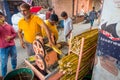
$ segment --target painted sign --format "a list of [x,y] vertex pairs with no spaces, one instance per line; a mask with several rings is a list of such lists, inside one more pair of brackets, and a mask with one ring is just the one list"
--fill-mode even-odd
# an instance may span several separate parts
[[98,45],[96,53],[95,63],[94,67],[93,72],[92,80],[120,80],[120,0],[104,0],[102,11],[101,18],[101,22],[99,27],[100,29],[99,34]]

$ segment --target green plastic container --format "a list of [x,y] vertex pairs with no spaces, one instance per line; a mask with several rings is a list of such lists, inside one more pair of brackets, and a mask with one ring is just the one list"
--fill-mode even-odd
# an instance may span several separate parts
[[34,76],[34,73],[31,69],[27,68],[21,68],[14,70],[10,72],[5,76],[4,80],[33,80]]

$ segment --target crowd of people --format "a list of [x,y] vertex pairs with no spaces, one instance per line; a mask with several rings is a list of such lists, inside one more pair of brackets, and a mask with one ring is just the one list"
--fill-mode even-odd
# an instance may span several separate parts
[[[5,21],[5,17],[3,13],[1,11],[0,14],[0,53],[1,69],[2,77],[5,77],[7,73],[7,66],[9,55],[11,58],[11,63],[13,71],[17,66],[17,53],[16,46],[14,40],[18,34],[18,36],[20,41],[21,47],[27,50],[27,55],[30,56],[34,55],[35,54],[33,49],[33,45],[32,44],[36,37],[37,34],[43,38],[43,42],[46,37],[49,43],[51,47],[52,46],[56,44],[59,37],[57,27],[56,23],[57,24],[59,20],[59,19],[57,15],[52,8],[49,8],[47,13],[46,11],[46,19],[45,21],[39,17],[37,15],[30,12],[30,5],[26,3],[22,3],[19,7],[19,11],[20,11],[21,18],[19,18],[17,22],[18,22],[17,27],[18,25],[18,29],[16,30],[9,24]],[[64,23],[64,36],[66,43],[69,38],[71,33],[73,28],[72,21],[68,16],[67,12],[63,11],[61,14],[62,19],[63,17]],[[54,38],[54,42],[53,40],[52,38]]]
[[[22,3],[19,7],[19,11],[21,11],[16,15],[20,15],[21,16],[17,17],[14,15],[12,16],[17,18],[16,19],[12,19],[13,25],[15,20],[18,23],[14,25],[17,26],[17,29],[14,29],[13,26],[9,25],[5,20],[5,17],[3,13],[1,11],[0,14],[0,51],[1,69],[2,77],[5,77],[7,73],[7,64],[9,56],[11,56],[11,63],[13,71],[17,66],[17,52],[14,40],[16,37],[17,36],[18,36],[20,41],[21,47],[27,50],[27,55],[30,56],[34,55],[35,54],[33,49],[33,45],[32,44],[34,40],[35,40],[37,35],[41,36],[43,41],[43,43],[46,38],[50,45],[51,46],[56,45],[57,41],[59,37],[57,26],[58,21],[59,23],[59,18],[55,12],[52,8],[49,8],[45,15],[46,15],[46,20],[41,19],[38,15],[34,14],[30,11],[31,6],[30,5],[26,3]],[[62,11],[64,12],[61,12],[61,16],[63,20],[64,32],[64,41],[67,43],[70,38],[71,32],[72,34],[73,26],[72,19],[70,18],[66,11]],[[91,29],[93,25],[94,21],[95,17],[96,19],[96,14],[95,7],[92,8],[94,9],[90,12],[89,17],[91,25],[90,28]],[[53,39],[54,37],[54,41]]]

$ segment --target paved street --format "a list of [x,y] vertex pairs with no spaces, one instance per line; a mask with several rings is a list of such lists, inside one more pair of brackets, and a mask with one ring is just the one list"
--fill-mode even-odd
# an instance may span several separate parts
[[[85,24],[84,25],[82,21],[81,23],[74,24],[73,27],[72,36],[74,36],[83,32],[89,29],[90,28],[90,24],[89,23]],[[64,39],[63,35],[63,31],[59,31],[59,40],[57,41],[63,41]],[[95,21],[93,29],[94,28],[98,28],[98,26],[97,21]]]
[[[18,58],[18,62],[17,60],[18,64],[18,67],[21,67],[21,64],[25,61],[23,60],[27,58],[27,55],[26,50],[21,48],[20,43],[18,38],[16,39],[15,40],[17,48],[17,50],[18,54],[17,52]],[[81,33],[86,30],[89,29],[90,25],[91,24],[87,24],[77,23],[79,24],[74,24],[73,31],[73,36],[74,36]],[[58,42],[59,40],[59,42],[64,40],[63,35],[63,31],[59,31],[59,36],[60,34],[59,38]],[[8,72],[11,71],[10,59],[9,58],[8,65]],[[95,21],[94,26],[93,28],[97,28],[98,27],[97,22],[98,21]],[[0,74],[1,76],[1,71]]]
[[[17,57],[18,61],[17,62],[19,67],[23,62],[26,57],[27,58],[26,50],[21,48],[20,43],[18,38],[15,39],[17,50]],[[9,57],[8,64],[8,72],[12,70],[11,66],[10,62],[11,63],[10,59]],[[1,72],[0,70],[0,74],[1,76]],[[1,66],[1,63],[0,65]],[[1,70],[1,67],[0,68]]]

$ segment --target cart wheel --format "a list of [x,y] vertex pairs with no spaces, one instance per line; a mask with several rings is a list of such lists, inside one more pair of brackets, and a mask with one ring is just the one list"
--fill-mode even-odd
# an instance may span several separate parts
[[46,64],[44,59],[41,54],[37,54],[36,57],[36,63],[39,68],[44,71],[46,70]]
[[36,36],[36,40],[40,41],[42,44],[42,46],[44,42],[43,41],[43,37],[39,36]]
[[35,54],[41,54],[44,58],[45,56],[45,52],[44,48],[42,44],[39,40],[35,40],[34,42],[33,40],[33,47]]

